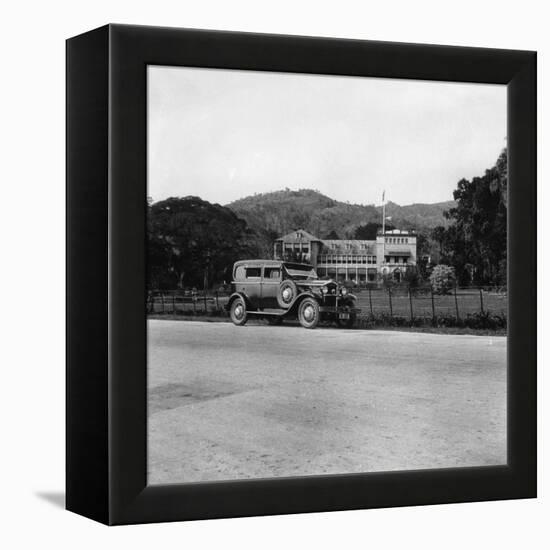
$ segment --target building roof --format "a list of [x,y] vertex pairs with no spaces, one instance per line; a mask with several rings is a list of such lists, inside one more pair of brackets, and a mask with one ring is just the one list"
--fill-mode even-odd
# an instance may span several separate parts
[[281,237],[275,240],[279,241],[283,241],[287,243],[298,243],[306,241],[320,241],[320,239],[302,229],[298,229]]
[[[416,232],[411,230],[411,231],[407,230],[395,229],[391,230],[386,230],[384,234],[387,235],[408,235],[415,236]],[[382,235],[382,231],[379,231],[378,234]]]
[[326,253],[335,254],[374,254],[376,242],[375,240],[342,240],[324,240],[322,241],[325,248],[321,253],[328,254]]
[[[277,241],[291,244],[315,242],[320,242],[323,246],[320,254],[357,255],[363,255],[367,254],[372,255],[376,255],[376,240],[340,239],[321,239],[302,229],[298,229],[275,240]],[[404,255],[411,255],[410,248],[393,248],[392,245],[386,245],[386,254],[406,256]],[[414,232],[396,229],[394,230],[386,231],[386,235],[410,235],[415,236]]]

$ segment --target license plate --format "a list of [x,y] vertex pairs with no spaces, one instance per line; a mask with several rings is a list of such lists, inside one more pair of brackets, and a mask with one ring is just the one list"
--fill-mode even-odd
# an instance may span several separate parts
[[350,317],[349,313],[340,313],[339,316],[340,319],[349,319]]

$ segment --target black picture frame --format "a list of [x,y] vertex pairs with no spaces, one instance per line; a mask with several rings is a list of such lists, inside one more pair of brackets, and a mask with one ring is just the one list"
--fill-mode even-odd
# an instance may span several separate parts
[[[431,504],[536,497],[536,52],[457,47],[117,25],[108,25],[67,40],[67,384],[66,509],[107,524],[121,524]],[[145,292],[146,192],[146,69],[148,64],[409,79],[507,84],[508,94],[509,214],[508,443],[507,466],[441,469],[146,486],[146,296]]]

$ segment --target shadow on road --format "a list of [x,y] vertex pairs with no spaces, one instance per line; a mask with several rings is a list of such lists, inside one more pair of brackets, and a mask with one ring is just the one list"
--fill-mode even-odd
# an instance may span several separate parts
[[52,505],[59,508],[65,509],[65,492],[36,492],[35,496],[50,503]]

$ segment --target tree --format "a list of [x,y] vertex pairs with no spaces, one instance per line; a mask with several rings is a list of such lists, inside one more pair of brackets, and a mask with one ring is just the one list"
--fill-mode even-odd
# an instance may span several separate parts
[[388,290],[394,287],[395,286],[395,282],[393,276],[389,273],[383,273],[379,275],[379,279],[384,289]]
[[442,264],[435,266],[430,276],[430,281],[434,294],[448,294],[452,288],[454,288],[456,284],[456,275],[453,267]]
[[[376,240],[378,231],[382,229],[382,224],[375,222],[368,222],[367,224],[357,227],[353,238],[361,240]],[[385,227],[387,230],[391,230],[396,228],[391,224],[387,223]]]
[[447,263],[455,268],[458,279],[461,284],[472,282],[479,284],[503,284],[506,278],[507,236],[507,152],[505,148],[497,160],[495,166],[487,170],[483,176],[474,178],[470,181],[463,179],[458,182],[454,195],[456,206],[445,213],[450,222],[449,228],[437,227],[432,233],[434,240],[439,243],[440,253],[440,261]]
[[443,226],[436,226],[431,233],[431,238],[437,243],[438,247],[438,259],[439,261],[444,254],[444,244],[446,240],[446,228]]
[[324,239],[329,240],[339,240],[339,237],[337,233],[333,230],[325,236]]
[[411,290],[416,289],[420,285],[421,279],[419,271],[416,266],[410,265],[406,267],[405,272],[403,276],[403,281]]
[[249,230],[246,223],[227,208],[204,201],[197,197],[171,198],[148,205],[148,245],[147,249],[148,287],[171,289],[187,287],[210,287],[215,283],[220,283],[231,278],[231,266],[237,260],[258,255],[258,245],[256,235]]

